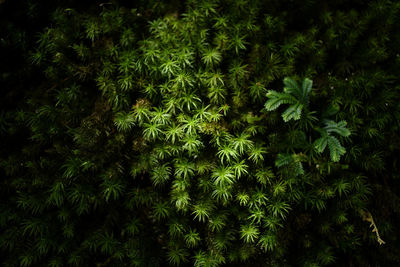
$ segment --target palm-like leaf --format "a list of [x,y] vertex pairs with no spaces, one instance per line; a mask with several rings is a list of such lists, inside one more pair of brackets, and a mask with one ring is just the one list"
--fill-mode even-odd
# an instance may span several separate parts
[[324,128],[328,134],[333,132],[345,137],[349,136],[352,133],[346,128],[347,122],[342,120],[336,123],[336,122],[330,120],[326,120],[325,123],[326,126]]
[[335,137],[330,134],[335,133],[345,137],[349,136],[351,133],[346,127],[346,121],[341,121],[337,123],[330,120],[326,120],[324,128],[319,130],[321,133],[321,137],[314,142],[314,147],[318,153],[322,153],[327,146],[329,148],[331,160],[335,162],[339,161],[341,156],[345,154],[346,152],[345,148],[341,144],[339,140]]
[[302,94],[303,104],[306,101],[308,101],[308,97],[311,91],[313,83],[313,81],[307,78],[306,77],[303,81],[302,86]]
[[328,135],[327,137],[326,135],[318,139],[314,142],[314,146],[316,150],[320,153],[322,153],[325,149],[328,143]]
[[155,109],[154,107],[154,112],[152,112],[152,116],[151,122],[152,122],[164,125],[169,123],[171,115],[164,110],[156,107]]
[[298,103],[297,103],[290,106],[282,113],[282,117],[285,122],[287,122],[292,119],[297,120],[301,119],[300,118],[303,106],[302,104]]
[[267,94],[267,97],[270,99],[265,103],[265,107],[267,111],[272,111],[278,108],[280,105],[285,104],[293,104],[297,102],[295,98],[291,95],[286,93],[280,93],[273,90],[269,90]]
[[284,85],[284,92],[288,94],[290,94],[294,96],[298,99],[299,99],[301,95],[301,91],[302,91],[300,87],[299,86],[296,81],[289,77],[285,77],[283,81]]
[[346,151],[344,147],[342,146],[337,138],[332,136],[329,136],[328,141],[328,145],[330,152],[330,156],[332,160],[336,162],[340,160],[340,158]]
[[280,105],[285,104],[290,104],[290,106],[282,113],[282,117],[285,122],[292,120],[299,120],[301,116],[304,107],[308,106],[309,96],[311,92],[312,85],[312,81],[309,79],[304,79],[301,88],[296,81],[288,77],[283,79],[284,87],[284,92],[280,93],[273,90],[268,90],[267,97],[269,98],[265,104],[265,110],[270,111],[277,109]]

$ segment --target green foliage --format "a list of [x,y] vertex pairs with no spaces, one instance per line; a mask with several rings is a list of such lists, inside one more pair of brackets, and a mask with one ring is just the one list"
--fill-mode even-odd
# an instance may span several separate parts
[[330,153],[331,160],[336,162],[340,160],[340,156],[344,155],[346,151],[344,147],[342,146],[337,138],[331,135],[331,133],[335,133],[341,136],[346,137],[350,135],[350,131],[346,128],[346,121],[341,121],[337,123],[326,119],[325,123],[325,127],[321,131],[321,138],[317,139],[314,143],[315,148],[317,152],[322,153],[328,145]]
[[118,114],[117,112],[114,122],[118,130],[122,131],[126,131],[131,129],[135,124],[134,123],[134,119],[132,115],[132,114],[127,113],[123,112],[119,112]]
[[302,113],[303,107],[308,105],[310,92],[311,92],[312,82],[310,79],[306,78],[303,80],[301,88],[292,78],[286,77],[283,81],[285,86],[283,94],[272,90],[268,91],[267,96],[269,99],[265,104],[265,110],[270,111],[277,109],[280,105],[285,104],[290,104],[290,106],[282,113],[282,117],[285,122],[287,122],[292,119],[299,120]]
[[231,0],[167,1],[112,1],[108,3],[85,3],[81,1],[7,1],[0,1],[0,60],[0,86],[5,89],[1,100],[0,123],[1,146],[0,151],[1,194],[0,215],[0,262],[5,266],[366,266],[397,266],[400,262],[398,237],[400,221],[399,178],[400,123],[399,56],[400,4],[394,1],[235,1]]

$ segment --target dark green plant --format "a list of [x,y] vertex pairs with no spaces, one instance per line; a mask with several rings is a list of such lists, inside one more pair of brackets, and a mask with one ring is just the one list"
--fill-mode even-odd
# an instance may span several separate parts
[[[1,194],[0,215],[0,262],[5,266],[370,266],[395,266],[400,263],[398,234],[400,204],[399,191],[399,95],[400,59],[398,53],[400,22],[400,4],[393,1],[254,1],[212,0],[87,3],[76,1],[39,3],[0,0],[0,25],[7,38],[0,37],[1,65],[1,86],[8,89],[1,100],[0,129],[3,145],[0,149]],[[12,19],[13,11],[24,23]]]

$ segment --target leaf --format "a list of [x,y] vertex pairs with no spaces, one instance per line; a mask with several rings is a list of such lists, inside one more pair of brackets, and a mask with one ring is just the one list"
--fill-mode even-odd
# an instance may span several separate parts
[[275,166],[279,168],[280,167],[287,165],[288,165],[294,161],[293,156],[290,154],[279,154],[278,153],[277,158],[275,161]]
[[318,139],[314,142],[314,146],[317,151],[317,152],[322,153],[325,149],[328,143],[328,136],[324,136]]
[[330,152],[330,156],[332,161],[337,162],[340,160],[340,156],[344,155],[346,151],[344,147],[342,147],[338,139],[332,136],[329,136],[328,141],[328,145]]
[[289,106],[289,108],[288,108],[282,113],[282,117],[285,122],[287,122],[292,119],[297,120],[299,120],[301,115],[301,110],[302,112],[303,105],[299,103],[297,103],[297,104]]
[[299,86],[296,81],[289,77],[285,77],[283,81],[285,87],[284,88],[284,92],[288,94],[295,95],[293,96],[299,97],[300,95],[301,90],[299,87]]
[[280,105],[285,104],[291,104],[282,114],[282,119],[286,122],[292,119],[296,120],[300,120],[302,110],[305,105],[308,105],[308,96],[311,90],[312,84],[312,80],[306,78],[303,82],[301,89],[296,81],[287,76],[283,81],[285,86],[284,88],[284,92],[280,93],[273,90],[268,90],[267,97],[269,98],[265,104],[265,110],[270,111],[277,109]]
[[[307,78],[306,77],[303,81],[302,86],[302,100],[305,101],[307,100],[309,94],[310,94],[313,83],[313,81]],[[303,103],[305,104],[304,101]]]
[[263,219],[265,218],[265,214],[264,210],[257,207],[256,208],[251,210],[250,212],[250,216],[247,218],[252,220],[252,223],[260,224],[262,220]]
[[346,128],[347,122],[343,120],[337,123],[331,120],[326,120],[325,123],[326,126],[324,128],[328,134],[334,132],[344,137],[346,137],[350,135],[352,133]]
[[272,111],[276,109],[282,104],[295,104],[297,101],[294,97],[289,94],[285,93],[280,93],[273,90],[269,90],[267,94],[267,96],[269,99],[265,104],[265,109],[268,111]]

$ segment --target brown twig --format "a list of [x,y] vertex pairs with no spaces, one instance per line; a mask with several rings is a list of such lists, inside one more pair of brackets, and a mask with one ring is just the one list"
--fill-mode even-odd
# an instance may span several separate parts
[[380,245],[385,244],[385,243],[381,238],[379,234],[378,228],[377,227],[373,219],[372,215],[369,211],[361,210],[360,213],[362,217],[363,220],[368,222],[370,223],[370,227],[374,227],[373,228],[372,232],[375,232],[377,239],[377,240]]

